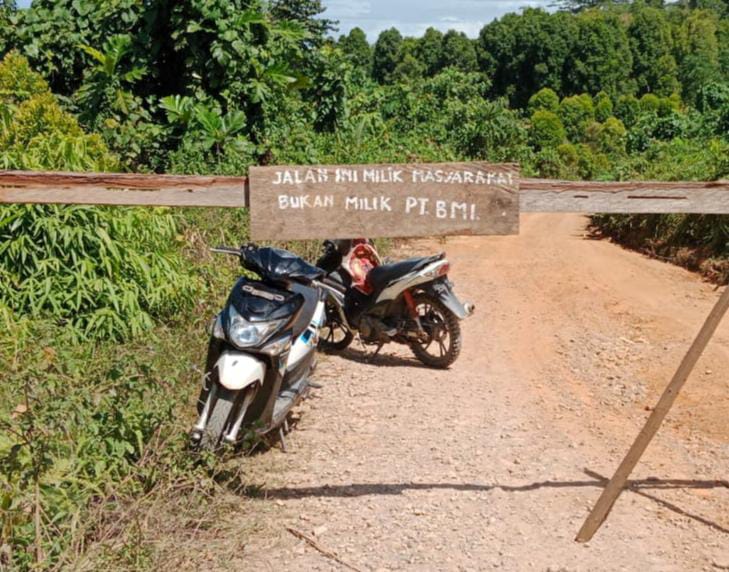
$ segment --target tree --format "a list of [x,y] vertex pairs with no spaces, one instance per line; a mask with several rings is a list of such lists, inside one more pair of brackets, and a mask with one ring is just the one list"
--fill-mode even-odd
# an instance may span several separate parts
[[718,30],[717,31],[717,39],[719,46],[719,63],[721,75],[725,81],[729,82],[729,15],[720,21]]
[[594,119],[594,108],[592,98],[586,93],[581,95],[564,98],[560,104],[559,111],[559,116],[565,128],[570,139],[574,141],[582,139],[586,128]]
[[603,122],[613,115],[613,106],[611,98],[606,93],[601,91],[596,95],[594,99],[595,117],[598,122]]
[[600,127],[597,134],[597,143],[601,151],[611,154],[622,154],[625,150],[627,130],[621,121],[614,117],[609,117]]
[[566,62],[568,89],[573,92],[597,93],[602,90],[614,97],[631,91],[631,80],[632,58],[629,41],[624,28],[618,16],[614,14],[595,11],[588,11],[577,16],[578,30],[578,37]]
[[692,103],[703,86],[717,80],[720,76],[719,52],[716,17],[713,12],[693,10],[684,19],[678,33],[679,37],[677,48],[679,63],[679,75],[685,101]]
[[548,14],[545,10],[528,8],[521,15],[509,14],[483,27],[477,41],[477,52],[481,71],[493,79],[493,95],[507,95],[514,106],[523,107],[531,96],[542,87],[549,86],[559,94],[564,94],[564,73],[566,60],[577,40],[577,26],[573,15],[566,13]]
[[[302,22],[290,20],[273,20],[260,0],[194,0],[172,3],[165,0],[98,2],[94,0],[35,0],[29,10],[19,12],[19,46],[49,81],[54,91],[69,97],[83,88],[76,100],[85,106],[82,115],[87,125],[99,125],[113,149],[124,153],[133,168],[143,163],[156,169],[164,169],[163,158],[181,141],[176,137],[163,137],[160,132],[163,115],[157,104],[165,96],[195,97],[222,117],[239,112],[245,114],[245,135],[256,144],[266,140],[266,129],[277,117],[281,102],[290,88],[305,84],[301,75],[305,39],[310,36]],[[109,40],[124,37],[129,39],[121,58],[109,57]],[[104,82],[124,87],[112,90],[123,98],[85,97],[101,93]],[[103,73],[97,73],[101,58],[113,64],[113,78],[102,63]],[[155,159],[151,165],[150,150],[155,150]]]
[[640,104],[637,98],[633,94],[620,96],[615,107],[615,114],[627,127],[632,127],[640,114]]
[[380,83],[390,83],[392,79],[392,75],[396,67],[400,60],[400,50],[403,40],[402,36],[396,28],[391,28],[380,33],[373,50],[373,65],[372,74],[374,79]]
[[355,27],[346,35],[340,36],[338,44],[344,54],[355,67],[369,72],[372,64],[372,49],[367,40],[365,32],[359,27]]
[[[151,315],[172,317],[192,301],[196,283],[175,247],[176,227],[173,216],[150,209],[119,209],[38,205],[12,205],[3,207],[0,219],[0,302],[21,313],[61,323],[81,336],[93,338],[124,338],[137,335],[152,325]],[[9,53],[0,63],[0,168],[69,171],[114,171],[119,169],[118,161],[98,135],[85,133],[73,116],[63,110],[40,75],[32,71],[26,59],[16,53]]]
[[465,72],[475,71],[479,68],[474,44],[464,33],[453,30],[449,30],[443,37],[442,42],[440,64],[440,68],[454,67]]
[[442,59],[443,35],[440,31],[430,26],[425,32],[422,38],[419,39],[417,48],[415,54],[417,58],[423,66],[424,72],[427,76],[433,76],[440,71]]
[[629,39],[633,64],[633,76],[640,94],[650,92],[660,95],[669,95],[679,89],[676,63],[672,54],[673,48],[673,38],[670,24],[665,16],[664,10],[642,6],[634,10],[632,20],[627,31]]
[[307,41],[317,47],[322,45],[328,33],[337,29],[337,21],[320,17],[327,10],[322,5],[321,0],[272,0],[270,4],[270,12],[275,20],[286,22],[299,22],[308,33]]
[[555,147],[564,142],[566,134],[565,129],[559,117],[553,112],[543,109],[538,109],[532,115],[530,121],[531,126],[530,131],[530,141],[538,148],[542,148]]
[[12,21],[12,16],[16,9],[14,0],[0,0],[0,58],[13,47],[15,27]]
[[556,113],[558,110],[560,101],[558,96],[552,89],[545,87],[540,90],[532,96],[529,100],[527,108],[529,112],[533,114],[536,110],[544,110]]

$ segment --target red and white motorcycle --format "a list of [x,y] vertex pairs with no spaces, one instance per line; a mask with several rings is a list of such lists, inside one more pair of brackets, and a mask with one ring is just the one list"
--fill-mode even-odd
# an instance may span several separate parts
[[387,343],[393,342],[408,345],[419,360],[426,365],[437,368],[447,368],[457,359],[463,343],[459,322],[474,313],[474,305],[459,301],[447,276],[450,266],[443,253],[431,257],[413,258],[390,264],[383,264],[373,244],[365,239],[329,240],[324,242],[324,253],[316,265],[328,273],[322,283],[333,293],[326,305],[326,321],[322,328],[319,347],[325,351],[341,351],[348,347],[357,331],[363,343],[377,346],[375,354]]

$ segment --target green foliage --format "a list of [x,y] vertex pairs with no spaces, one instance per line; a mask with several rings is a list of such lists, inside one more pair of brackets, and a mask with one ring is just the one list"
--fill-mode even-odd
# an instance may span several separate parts
[[710,83],[718,77],[720,68],[716,18],[715,13],[696,10],[690,13],[684,20],[677,33],[678,37],[677,47],[679,64],[679,74],[685,100],[693,103],[697,95],[704,85]]
[[597,121],[604,122],[613,115],[613,104],[611,99],[605,92],[601,91],[596,95],[594,99],[595,117]]
[[571,140],[579,140],[582,136],[588,124],[594,120],[595,116],[595,112],[592,99],[587,93],[581,95],[564,98],[559,105],[559,117],[564,125],[568,135]]
[[440,69],[454,67],[462,71],[467,72],[477,71],[478,65],[474,43],[463,33],[454,30],[450,30],[443,36],[440,57]]
[[615,110],[616,116],[626,125],[631,128],[640,114],[640,103],[636,97],[632,95],[624,95],[619,97]]
[[554,112],[543,109],[537,109],[531,116],[530,142],[539,148],[555,147],[564,142],[566,135],[564,127],[559,117]]
[[678,70],[673,53],[673,36],[670,24],[663,10],[645,6],[637,6],[633,13],[632,21],[628,27],[628,32],[633,63],[633,76],[639,92],[643,93],[650,92],[660,95],[670,95],[680,88],[677,75]]
[[363,70],[369,75],[372,64],[372,49],[367,40],[365,32],[360,27],[356,27],[349,31],[349,35],[343,35],[339,38],[338,45],[343,53],[355,68]]
[[618,16],[607,13],[588,11],[577,16],[577,39],[567,60],[567,75],[566,82],[573,93],[581,92],[594,93],[604,91],[614,97],[629,90],[632,61],[632,56],[626,31]]
[[[116,338],[137,335],[152,325],[151,315],[172,316],[191,300],[192,290],[179,258],[174,252],[176,229],[171,215],[145,209],[111,209],[80,207],[33,206],[10,206],[0,209],[0,301],[15,311],[67,324],[78,335],[97,338]],[[112,171],[118,165],[98,136],[84,134],[72,116],[62,110],[39,76],[33,74],[24,58],[11,54],[0,63],[0,93],[11,93],[0,102],[0,143],[0,165],[10,169]]]
[[[30,10],[15,11],[0,0],[0,53],[16,48],[0,67],[0,168],[75,170],[119,170],[242,175],[254,164],[354,163],[470,160],[519,161],[526,175],[578,179],[711,179],[729,176],[729,27],[724,3],[714,0],[676,4],[570,1],[569,11],[524,10],[487,24],[474,42],[458,32],[429,29],[421,38],[404,38],[395,28],[382,33],[373,48],[358,28],[334,42],[325,36],[333,23],[321,18],[320,0],[188,0],[35,0]],[[12,567],[73,567],[72,557],[94,533],[94,517],[83,527],[89,503],[104,507],[111,494],[139,494],[164,481],[163,471],[193,471],[178,446],[187,405],[178,398],[194,383],[193,367],[203,355],[201,324],[220,303],[233,274],[204,256],[207,243],[243,243],[248,237],[248,214],[230,209],[184,211],[5,206],[0,211],[0,355],[12,380],[0,388],[0,545],[13,545]],[[652,229],[638,238],[678,246],[685,241],[713,255],[727,255],[724,217],[613,217],[596,220],[607,229]],[[127,567],[154,566],[151,549],[134,550]],[[38,498],[43,512],[40,538],[32,517]],[[155,333],[148,343],[130,338],[144,330]],[[146,458],[163,450],[167,456],[150,464]],[[77,345],[84,336],[94,337],[94,347]],[[153,447],[160,434],[174,444]],[[301,252],[310,253],[311,244],[291,244]],[[25,55],[43,76],[35,74],[19,54]],[[6,565],[7,551],[0,550],[0,567]],[[174,333],[163,326],[176,318]]]
[[400,60],[400,51],[403,39],[399,31],[394,28],[381,32],[375,44],[373,52],[373,78],[380,83],[390,83],[393,78],[393,74]]
[[301,24],[307,33],[307,40],[315,46],[320,46],[324,43],[327,33],[336,29],[335,22],[322,16],[325,10],[320,0],[271,0],[270,7],[271,14],[274,19],[285,23],[294,22]]
[[565,69],[567,58],[576,49],[577,35],[577,23],[573,16],[562,13],[550,14],[540,9],[526,8],[521,15],[509,14],[487,25],[481,30],[478,41],[478,54],[481,70],[493,79],[493,94],[508,96],[512,104],[522,108],[531,96],[542,87],[549,86],[558,93],[564,93],[566,76]]
[[552,89],[544,87],[540,90],[531,97],[530,97],[527,108],[528,112],[532,115],[535,111],[542,110],[549,111],[553,113],[558,113],[560,101],[556,93]]
[[597,144],[602,152],[609,154],[622,154],[625,150],[627,130],[621,121],[614,117],[608,117],[599,127],[596,137]]
[[644,113],[657,113],[659,109],[660,105],[660,99],[656,95],[648,93],[642,96],[639,101],[640,105],[640,110]]
[[418,41],[415,55],[424,68],[424,73],[428,76],[433,76],[441,70],[441,66],[443,59],[442,55],[443,45],[443,34],[435,28],[429,27]]

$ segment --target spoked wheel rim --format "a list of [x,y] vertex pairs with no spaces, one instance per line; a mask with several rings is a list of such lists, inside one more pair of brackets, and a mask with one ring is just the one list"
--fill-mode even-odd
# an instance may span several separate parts
[[342,322],[337,309],[329,304],[326,305],[326,323],[321,327],[320,334],[320,345],[323,350],[336,350],[340,351],[347,348],[353,339],[353,334]]
[[323,341],[330,345],[338,344],[345,340],[349,332],[340,322],[328,322],[322,329],[322,335],[321,337]]
[[462,338],[459,321],[455,314],[441,303],[439,299],[428,294],[420,294],[415,297],[415,308],[423,331],[421,335],[423,339],[410,341],[411,348],[416,357],[427,366],[438,368],[446,368],[453,364],[460,353],[462,342]]
[[444,312],[430,301],[425,300],[419,302],[416,308],[420,321],[422,327],[425,332],[427,339],[421,342],[416,342],[419,346],[422,352],[437,359],[442,359],[446,357],[451,349],[453,341]]

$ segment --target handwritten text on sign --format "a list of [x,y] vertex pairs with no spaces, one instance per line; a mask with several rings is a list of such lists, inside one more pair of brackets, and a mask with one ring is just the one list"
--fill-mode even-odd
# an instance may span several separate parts
[[514,234],[518,232],[518,167],[510,164],[495,165],[486,163],[450,163],[440,164],[291,167],[253,167],[250,172],[251,222],[252,237],[257,240],[274,239],[282,240],[311,238],[392,237],[468,234]]

